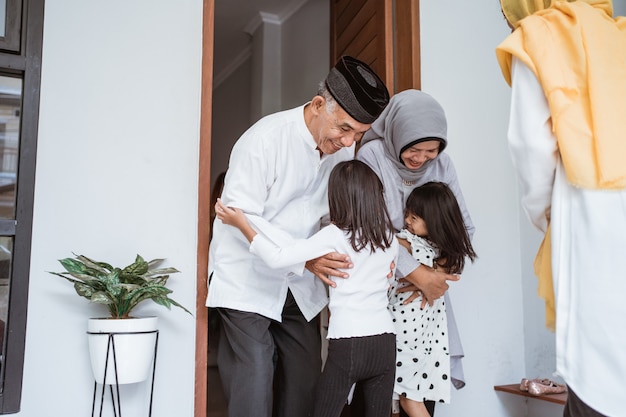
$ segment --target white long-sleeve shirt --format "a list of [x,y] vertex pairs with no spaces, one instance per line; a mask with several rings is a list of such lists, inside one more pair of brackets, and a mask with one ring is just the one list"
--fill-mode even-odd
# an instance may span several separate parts
[[568,183],[563,166],[558,156],[556,139],[552,133],[550,113],[545,95],[533,72],[514,56],[512,66],[512,94],[510,127],[508,133],[512,157],[521,183],[523,206],[532,224],[545,231],[549,215],[552,240],[552,266],[556,311],[556,339],[557,371],[576,394],[587,404],[602,414],[612,416],[626,416],[624,395],[626,384],[626,303],[624,299],[626,293],[626,190],[602,190],[577,188]]
[[262,258],[271,268],[288,268],[310,259],[334,251],[348,255],[355,266],[345,272],[351,274],[349,278],[335,278],[336,287],[329,287],[330,300],[329,304],[330,316],[328,334],[328,339],[367,336],[396,332],[388,307],[387,293],[390,283],[388,277],[391,263],[396,261],[398,253],[398,242],[394,236],[391,247],[385,250],[379,249],[372,253],[368,248],[357,252],[351,246],[348,234],[331,224],[327,226],[308,239],[292,241],[282,247],[275,244],[261,233],[256,235],[250,247],[250,252]]
[[[327,188],[330,171],[339,162],[352,159],[354,155],[354,146],[342,149],[334,154],[321,156],[316,149],[317,145],[304,121],[304,106],[269,115],[256,123],[242,135],[233,148],[221,198],[225,205],[239,208],[248,214],[265,222],[267,231],[277,239],[282,236],[286,242],[291,238],[307,238],[319,230],[323,219],[328,216]],[[290,289],[304,316],[309,320],[316,316],[327,303],[328,299],[322,281],[306,270],[303,276],[297,276],[292,269],[272,269],[250,251],[248,242],[238,229],[225,225],[216,219],[213,226],[213,238],[210,246],[209,267],[210,278],[207,302],[208,307],[221,307],[257,313],[279,322],[288,289]],[[300,271],[305,267],[302,261]]]

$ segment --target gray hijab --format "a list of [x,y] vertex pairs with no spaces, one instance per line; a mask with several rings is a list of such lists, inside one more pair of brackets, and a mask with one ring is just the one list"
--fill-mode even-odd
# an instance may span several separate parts
[[389,104],[372,125],[361,141],[362,145],[373,140],[383,140],[386,157],[394,164],[401,178],[408,181],[416,181],[421,178],[429,165],[439,157],[430,160],[417,170],[409,170],[402,162],[400,156],[402,150],[417,143],[428,140],[439,140],[441,144],[439,154],[443,151],[447,144],[447,123],[444,111],[440,104],[430,95],[419,90],[409,89],[398,93],[391,97]]

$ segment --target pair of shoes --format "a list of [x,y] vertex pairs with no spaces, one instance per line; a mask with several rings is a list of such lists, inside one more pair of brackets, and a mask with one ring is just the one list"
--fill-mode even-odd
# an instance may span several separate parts
[[529,385],[531,381],[547,384],[551,381],[550,380],[545,378],[543,379],[537,378],[530,380],[526,378],[522,378],[520,385],[520,390],[526,392],[530,391],[529,390]]
[[525,391],[534,396],[539,396],[547,394],[555,394],[562,393],[566,391],[566,386],[563,384],[558,384],[548,379],[536,379],[530,380],[523,378],[520,386],[520,390]]
[[533,381],[529,382],[528,393],[535,396],[540,396],[546,394],[555,394],[562,393],[566,391],[566,386],[563,384],[558,384],[552,381],[548,380],[548,383]]

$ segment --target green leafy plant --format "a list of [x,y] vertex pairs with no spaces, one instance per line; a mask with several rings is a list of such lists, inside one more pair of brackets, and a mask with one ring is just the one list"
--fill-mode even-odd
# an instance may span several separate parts
[[95,303],[106,305],[112,318],[129,318],[132,310],[141,302],[149,299],[170,309],[172,305],[178,307],[190,314],[192,313],[168,296],[173,292],[165,286],[170,274],[180,272],[173,267],[157,268],[165,259],[155,259],[148,262],[138,255],[133,263],[123,268],[114,267],[107,263],[96,261],[82,255],[76,255],[75,258],[67,258],[59,260],[66,272],[49,272],[72,282],[77,294]]

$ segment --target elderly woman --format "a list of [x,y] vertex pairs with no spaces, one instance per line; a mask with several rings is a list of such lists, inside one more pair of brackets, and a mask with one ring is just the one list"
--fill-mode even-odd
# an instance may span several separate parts
[[523,206],[531,222],[546,235],[534,265],[540,284],[539,292],[546,300],[546,324],[556,330],[556,370],[570,388],[563,416],[624,416],[624,388],[626,384],[626,328],[623,321],[626,316],[626,256],[626,165],[624,161],[626,154],[626,18],[614,18],[611,0],[558,1],[548,0],[501,0],[502,11],[513,31],[496,50],[503,76],[512,88],[508,138],[512,156],[521,184]]
[[[452,160],[444,151],[447,145],[447,122],[443,108],[433,97],[421,91],[412,89],[395,94],[386,108],[364,136],[356,158],[365,162],[376,172],[384,185],[385,197],[389,213],[394,226],[398,231],[404,227],[404,207],[408,196],[414,188],[430,181],[439,181],[447,184],[453,192],[460,206],[469,236],[473,235],[474,227],[464,201]],[[452,383],[457,389],[465,385],[461,361],[463,352],[448,294],[446,291],[445,302],[448,319]],[[401,251],[398,260],[397,270],[399,276],[407,276],[429,267],[421,265],[406,251]]]

